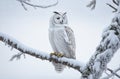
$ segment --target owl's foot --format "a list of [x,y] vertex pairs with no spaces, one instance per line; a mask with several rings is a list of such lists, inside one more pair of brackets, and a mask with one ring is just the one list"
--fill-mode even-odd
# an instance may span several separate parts
[[60,53],[54,52],[50,53],[50,56],[53,56],[54,55],[58,57],[63,57],[64,55]]
[[55,56],[59,57],[63,57],[64,55],[60,53],[56,53],[58,54]]

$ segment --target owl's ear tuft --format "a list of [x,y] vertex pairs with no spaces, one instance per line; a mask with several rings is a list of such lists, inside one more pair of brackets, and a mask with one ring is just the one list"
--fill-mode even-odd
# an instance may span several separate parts
[[60,13],[55,11],[52,13],[58,14]]
[[68,13],[66,12],[62,15],[66,15]]

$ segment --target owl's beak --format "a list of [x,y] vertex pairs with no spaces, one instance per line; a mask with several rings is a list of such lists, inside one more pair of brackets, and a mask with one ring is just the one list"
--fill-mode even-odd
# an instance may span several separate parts
[[62,15],[66,15],[68,13],[66,12]]
[[63,20],[59,23],[63,24]]

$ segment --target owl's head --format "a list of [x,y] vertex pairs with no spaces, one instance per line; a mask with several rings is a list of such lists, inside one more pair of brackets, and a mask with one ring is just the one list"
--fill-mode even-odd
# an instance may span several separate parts
[[67,24],[67,20],[66,11],[65,13],[57,12],[55,10],[53,17],[52,18],[52,22],[53,20],[54,24]]

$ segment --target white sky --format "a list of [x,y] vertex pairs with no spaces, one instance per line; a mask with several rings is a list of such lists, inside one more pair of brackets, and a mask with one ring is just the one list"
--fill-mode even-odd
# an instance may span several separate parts
[[[43,9],[39,8],[35,9],[31,7],[28,7],[28,11],[24,10],[20,3],[15,0],[1,0],[0,5],[0,32],[5,33],[6,33],[20,41],[26,45],[44,52],[52,52],[52,49],[49,42],[48,37],[49,20],[53,13],[51,12],[56,11],[67,12],[68,19],[69,23],[69,25],[74,31],[76,39],[77,49],[76,56],[77,54],[77,60],[81,61],[82,62],[87,62],[91,56],[94,52],[101,39],[101,36],[103,29],[107,27],[111,22],[111,20],[114,15],[112,12],[112,9],[108,7],[105,3],[109,2],[109,0],[98,0],[97,3],[96,9],[92,11],[88,8],[85,6],[88,4],[89,0],[60,0],[58,5],[47,9]],[[20,60],[16,61],[15,60],[11,62],[9,60],[11,56],[17,53],[19,53],[20,52],[14,49],[12,52],[7,46],[5,46],[1,41],[0,44],[0,79],[79,79],[81,74],[77,71],[70,68],[66,68],[63,73],[59,74],[55,71],[53,66],[50,62],[46,61],[43,61],[27,55],[25,60],[23,57]],[[109,65],[109,67],[114,68],[118,67],[120,63],[118,62],[120,59],[120,53],[118,52],[117,52]],[[50,1],[48,0],[44,0],[45,2],[42,2],[45,4],[46,1]],[[43,0],[39,0],[42,1],[44,1]]]

